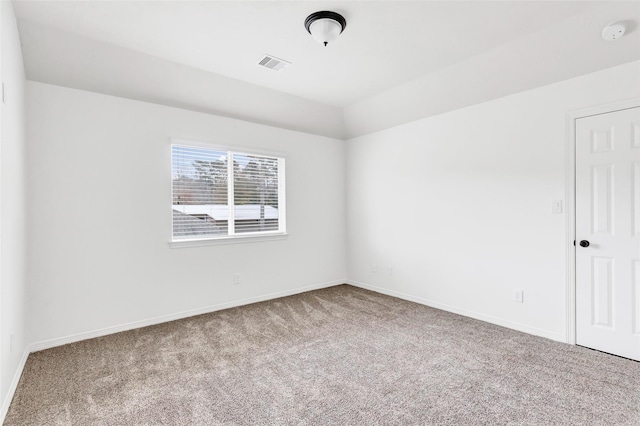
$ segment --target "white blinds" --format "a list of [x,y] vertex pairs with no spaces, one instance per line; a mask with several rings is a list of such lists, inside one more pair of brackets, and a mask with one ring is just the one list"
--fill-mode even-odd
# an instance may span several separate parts
[[[246,156],[247,161],[244,167],[238,167],[234,173],[234,205],[235,233],[258,232],[278,230],[278,160],[274,158],[253,156]],[[234,153],[234,160],[238,161],[239,155]]]
[[284,158],[240,153],[206,148],[172,145],[172,198],[173,220],[173,240],[205,239],[243,235],[284,232]]

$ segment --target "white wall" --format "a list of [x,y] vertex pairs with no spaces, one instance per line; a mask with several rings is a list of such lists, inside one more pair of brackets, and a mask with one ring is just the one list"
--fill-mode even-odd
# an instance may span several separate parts
[[[344,138],[344,126],[342,109],[202,70],[66,32],[44,27],[24,21],[19,21],[21,38],[24,47],[27,76],[30,80],[150,102],[299,131],[337,138]],[[286,79],[286,74],[275,73],[272,77]]]
[[[102,328],[107,332],[188,311],[235,303],[257,297],[297,291],[304,287],[341,282],[346,275],[354,283],[559,340],[565,340],[565,216],[550,214],[551,201],[565,198],[565,113],[576,109],[639,95],[640,62],[636,62],[389,129],[348,141],[346,174],[343,141],[172,108],[34,82],[27,82],[30,205],[30,342],[46,346],[90,336]],[[169,145],[171,137],[287,152],[288,240],[182,249],[169,249],[170,210]],[[525,304],[511,302],[513,288],[525,289]],[[232,284],[234,272],[241,272],[244,281],[239,287]],[[371,273],[371,264],[378,264],[378,273]],[[393,276],[387,276],[387,265],[393,266]],[[345,194],[348,198],[345,224]]]
[[[5,85],[5,104],[1,103],[0,128],[0,324],[0,400],[2,404],[0,411],[1,420],[9,405],[10,388],[16,385],[21,370],[27,344],[26,321],[26,211],[25,130],[24,97],[24,71],[17,29],[11,3],[3,1],[0,3],[1,47],[1,79]],[[11,345],[11,335],[13,335],[13,345]]]
[[[238,302],[271,294],[297,292],[307,287],[341,283],[346,278],[345,227],[345,141],[338,140],[168,107],[40,83],[27,82],[28,139],[30,230],[30,340],[41,347],[89,336],[98,329],[129,325],[159,317],[169,319],[176,313]],[[286,156],[287,229],[290,235],[284,240],[175,249],[169,247],[171,221],[170,176],[170,138],[175,138],[283,152]],[[241,273],[242,284],[233,286],[233,274]]]
[[560,17],[535,31],[514,39],[505,39],[503,44],[374,95],[347,106],[344,110],[345,129],[348,139],[397,126],[427,117],[448,112],[495,99],[630,62],[640,60],[640,31],[630,31],[622,38],[613,43],[603,40],[599,35],[602,28],[609,23],[618,21],[625,16],[640,16],[640,4],[636,2],[585,2],[584,6],[589,14],[579,13],[565,19]]
[[[414,122],[350,140],[347,149],[348,278],[354,283],[557,340],[565,340],[566,302],[566,258],[565,215],[551,213],[551,200],[563,200],[565,195],[565,118],[568,111],[640,96],[640,61],[628,64]],[[524,289],[525,303],[512,303],[513,288]],[[387,265],[393,266],[392,277],[387,276]],[[378,273],[372,273],[372,264],[378,264]]]

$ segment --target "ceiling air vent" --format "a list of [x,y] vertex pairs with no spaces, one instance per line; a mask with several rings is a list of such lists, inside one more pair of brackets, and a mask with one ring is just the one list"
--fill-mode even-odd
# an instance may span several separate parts
[[264,58],[257,64],[273,70],[278,71],[286,67],[292,63],[269,55],[265,55]]

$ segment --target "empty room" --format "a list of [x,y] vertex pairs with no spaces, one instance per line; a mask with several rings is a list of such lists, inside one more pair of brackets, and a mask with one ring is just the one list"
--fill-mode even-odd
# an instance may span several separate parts
[[640,425],[640,0],[624,1],[0,1],[0,423],[9,426],[54,425]]

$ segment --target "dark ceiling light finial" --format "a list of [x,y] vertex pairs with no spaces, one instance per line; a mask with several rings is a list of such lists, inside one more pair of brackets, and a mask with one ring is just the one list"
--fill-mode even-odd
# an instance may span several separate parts
[[346,27],[346,21],[344,17],[336,12],[328,11],[320,11],[312,14],[307,17],[304,24],[306,29],[313,37],[317,41],[325,46],[330,42],[334,40],[343,32]]

